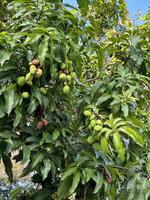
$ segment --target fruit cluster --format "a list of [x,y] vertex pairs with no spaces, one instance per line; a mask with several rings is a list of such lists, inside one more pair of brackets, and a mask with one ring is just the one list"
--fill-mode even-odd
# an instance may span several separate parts
[[46,126],[48,125],[48,120],[46,119],[41,119],[41,120],[37,122],[36,129],[40,130]]
[[88,119],[89,126],[88,126],[90,130],[91,130],[93,134],[91,135],[87,138],[87,142],[90,144],[92,144],[96,141],[98,137],[98,133],[100,133],[102,129],[102,122],[99,115],[96,115],[89,110],[85,110],[84,113],[84,114]]
[[70,88],[69,84],[70,86],[73,82],[73,80],[76,76],[76,74],[73,70],[72,63],[73,62],[69,61],[68,64],[63,63],[61,67],[61,70],[59,72],[59,80],[63,81],[64,84],[63,91],[64,94],[68,94],[70,92]]
[[[39,59],[33,59],[35,60],[31,60],[33,61],[29,63],[30,68],[28,74],[27,72],[26,76],[20,76],[17,78],[17,82],[18,86],[22,87],[23,86],[26,84],[27,85],[32,86],[33,84],[32,79],[33,81],[33,77],[38,78],[40,78],[42,76],[43,72],[41,68],[40,62]],[[22,97],[25,98],[29,98],[30,95],[29,92],[25,91],[23,92],[22,93]],[[42,87],[41,89],[40,87],[40,91],[44,94],[46,94],[46,89]]]

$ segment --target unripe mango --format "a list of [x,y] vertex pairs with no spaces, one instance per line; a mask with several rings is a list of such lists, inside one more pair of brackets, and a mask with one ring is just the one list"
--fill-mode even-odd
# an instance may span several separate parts
[[74,72],[71,72],[70,75],[73,79],[74,78],[78,75]]
[[68,61],[68,66],[72,66],[72,61]]
[[35,74],[37,69],[35,65],[31,65],[30,68],[30,72],[33,76]]
[[32,80],[28,80],[30,81],[26,81],[26,84],[30,86],[34,85],[33,84]]
[[94,126],[94,130],[97,131],[101,131],[102,129],[103,128],[99,125],[95,125],[97,126]]
[[68,94],[70,91],[70,87],[67,85],[65,85],[63,89],[63,93],[66,94]]
[[67,75],[67,80],[70,81],[71,81],[72,77],[69,75]]
[[17,82],[19,86],[23,86],[25,84],[26,80],[24,76],[21,76],[17,78]]
[[65,73],[61,73],[59,76],[60,81],[61,80],[65,80],[66,78],[66,74]]
[[22,95],[22,97],[26,99],[29,98],[30,94],[27,92],[23,92]]
[[90,125],[92,128],[96,125],[96,120],[92,119],[94,120],[91,120]]
[[67,67],[65,63],[63,63],[61,67],[61,69],[66,69]]
[[88,110],[85,110],[84,113],[85,116],[90,117],[92,113]]
[[69,66],[69,71],[72,72],[73,72],[74,68],[71,66]]
[[93,144],[95,141],[94,135],[93,137],[92,135],[87,138],[87,142],[90,144]]
[[97,120],[96,121],[97,126],[98,125],[102,125],[102,121],[99,119]]
[[32,74],[30,72],[26,74],[26,81],[31,81],[33,78]]
[[46,95],[47,93],[47,92],[46,88],[42,87],[41,86],[40,90],[42,94]]

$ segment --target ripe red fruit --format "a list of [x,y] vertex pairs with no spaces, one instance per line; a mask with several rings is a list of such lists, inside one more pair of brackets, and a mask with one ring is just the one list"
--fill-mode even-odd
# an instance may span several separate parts
[[107,183],[112,184],[112,182],[113,182],[111,178],[108,178],[106,179]]
[[43,126],[47,126],[48,124],[48,120],[44,119],[42,119],[41,121],[43,125]]
[[36,126],[36,130],[37,129],[39,130],[43,128],[43,124],[42,121],[39,121]]
[[40,64],[40,63],[39,59],[35,59],[31,62],[33,63],[31,64],[36,66]]

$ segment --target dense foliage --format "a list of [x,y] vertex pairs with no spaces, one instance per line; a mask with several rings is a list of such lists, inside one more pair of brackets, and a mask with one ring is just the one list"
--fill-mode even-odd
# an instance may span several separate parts
[[125,0],[98,1],[78,0],[79,9],[64,4],[59,0],[14,0],[12,1],[4,1],[0,11],[1,15],[0,53],[0,154],[10,181],[13,181],[12,165],[10,157],[13,150],[18,150],[18,155],[13,158],[18,162],[22,162],[27,167],[23,170],[22,177],[34,171],[33,182],[41,184],[42,189],[30,192],[25,199],[55,199],[59,200],[68,199],[72,194],[76,194],[76,199],[91,200],[95,199],[146,200],[150,199],[150,134],[150,101],[150,67],[150,40],[149,36],[150,28],[150,13],[143,17],[143,24],[137,27],[129,20]]

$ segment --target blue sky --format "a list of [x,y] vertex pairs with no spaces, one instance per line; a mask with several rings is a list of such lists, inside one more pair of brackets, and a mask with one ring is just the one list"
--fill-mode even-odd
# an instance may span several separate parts
[[[148,9],[150,6],[150,0],[126,0],[127,4],[128,2],[128,7],[131,18],[135,18],[137,11],[139,10],[143,13],[141,14],[145,14]],[[76,5],[76,0],[64,0],[65,3],[70,3],[68,4]]]

